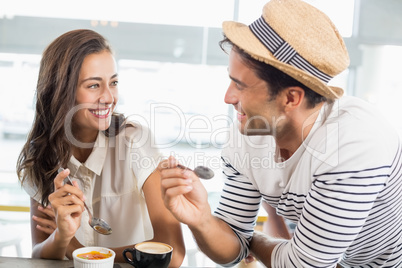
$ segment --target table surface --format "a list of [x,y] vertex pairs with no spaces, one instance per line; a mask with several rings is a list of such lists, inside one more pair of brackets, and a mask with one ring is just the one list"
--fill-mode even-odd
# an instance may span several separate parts
[[[0,268],[35,268],[39,267],[44,268],[55,268],[53,267],[62,268],[74,268],[73,260],[57,260],[35,259],[28,258],[10,257],[0,257]],[[254,262],[245,266],[242,262],[235,266],[237,268],[255,268],[266,267],[258,262]],[[115,263],[113,268],[132,268],[134,267],[127,263]],[[191,267],[187,267],[183,266],[180,268],[193,268]],[[202,266],[205,268],[207,267]]]
[[[55,268],[53,267],[62,268],[74,268],[73,260],[56,260],[34,259],[29,258],[7,257],[0,257],[0,268],[39,268],[37,267],[46,268]],[[127,263],[115,263],[113,268],[132,268],[134,267]],[[183,268],[192,268],[190,267],[180,267]]]
[[[29,258],[7,257],[0,257],[0,267],[3,268],[35,268],[39,267],[44,268],[52,267],[63,268],[74,268],[73,260],[56,260],[34,259]],[[115,263],[113,268],[132,268],[134,267],[126,263]]]

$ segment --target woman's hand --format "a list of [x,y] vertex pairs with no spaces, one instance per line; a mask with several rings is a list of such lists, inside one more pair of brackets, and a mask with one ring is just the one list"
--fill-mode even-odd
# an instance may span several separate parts
[[55,218],[55,214],[51,206],[51,205],[44,207],[40,205],[39,204],[38,209],[38,210],[45,214],[48,217],[42,217],[35,215],[33,215],[32,219],[37,223],[36,228],[41,231],[49,235],[52,234],[57,227]]
[[211,215],[211,210],[209,205],[207,192],[198,177],[191,171],[177,168],[177,162],[174,157],[170,156],[169,159],[163,161],[159,164],[158,169],[161,174],[161,180],[162,196],[165,205],[177,219],[181,222],[191,226],[197,225],[202,220]]
[[82,191],[79,188],[77,183],[73,181],[74,187],[68,184],[64,184],[64,179],[70,174],[68,169],[59,173],[54,180],[54,187],[55,189],[53,193],[49,195],[49,200],[54,213],[54,217],[56,224],[56,230],[59,234],[61,238],[71,240],[80,226],[82,212],[84,211],[84,203],[85,198]]

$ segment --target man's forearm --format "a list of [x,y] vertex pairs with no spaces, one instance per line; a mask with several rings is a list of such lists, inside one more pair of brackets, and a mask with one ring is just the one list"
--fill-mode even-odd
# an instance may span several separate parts
[[271,267],[271,258],[272,252],[274,248],[277,244],[287,240],[272,238],[260,232],[256,231],[254,234],[250,244],[250,249],[252,254],[267,267]]
[[[272,238],[260,232],[255,232],[252,239],[250,244],[250,248],[252,255],[266,266],[266,267],[271,268],[271,258],[274,247],[278,244],[288,240],[282,239],[280,239]],[[337,264],[335,268],[342,268],[341,264]]]
[[217,263],[221,264],[228,263],[232,261],[239,255],[240,251],[240,246],[239,239],[227,223],[211,215],[211,217],[207,220],[200,226],[189,226],[194,236],[198,246],[203,253],[207,255],[210,259]]

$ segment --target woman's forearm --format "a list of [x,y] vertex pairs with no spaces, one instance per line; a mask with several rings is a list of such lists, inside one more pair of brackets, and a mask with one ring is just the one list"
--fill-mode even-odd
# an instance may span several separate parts
[[61,239],[56,229],[46,240],[45,240],[33,246],[32,253],[32,258],[54,259],[58,259],[63,260],[66,255],[66,253],[69,242],[68,240]]
[[268,219],[264,224],[263,228],[263,232],[267,234],[268,236],[277,238],[290,239],[291,235],[283,217],[277,215],[276,210],[267,203],[266,202],[262,202],[262,206],[268,214]]
[[170,263],[169,267],[180,267],[184,259],[186,252],[185,248],[185,244],[180,223],[175,221],[171,222],[162,223],[163,226],[158,227],[154,226],[155,229],[158,230],[164,227],[166,229],[170,232],[162,232],[160,231],[154,234],[152,241],[157,241],[166,243],[172,246],[174,250],[173,252],[172,259]]

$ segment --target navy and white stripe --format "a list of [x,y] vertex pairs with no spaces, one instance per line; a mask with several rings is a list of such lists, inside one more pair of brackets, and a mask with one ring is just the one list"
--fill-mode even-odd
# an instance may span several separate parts
[[280,61],[303,70],[319,79],[327,84],[333,77],[321,71],[310,63],[305,59],[289,44],[278,35],[266,22],[263,17],[261,17],[253,22],[249,27],[253,33],[264,45],[274,56],[276,59]]
[[[248,255],[248,247],[252,234],[252,230],[243,228],[243,225],[249,226],[255,224],[257,213],[261,198],[270,203],[277,199],[277,212],[287,218],[299,223],[291,243],[284,243],[277,247],[273,254],[279,262],[277,267],[308,267],[334,267],[339,260],[339,256],[343,255],[342,263],[346,267],[374,267],[400,267],[402,251],[401,227],[402,221],[402,203],[394,200],[402,200],[402,173],[401,153],[399,149],[393,164],[387,167],[379,167],[368,170],[356,170],[339,173],[317,174],[310,192],[306,195],[286,192],[281,197],[275,196],[262,196],[256,188],[240,172],[226,173],[235,170],[229,163],[225,163],[224,172],[227,178],[219,205],[215,213],[219,217],[228,223],[236,233],[240,240],[244,251],[238,257],[236,261],[240,261]],[[287,252],[289,257],[277,256],[281,252]],[[362,262],[370,262],[370,265],[358,265]],[[315,259],[305,256],[315,256]]]
[[227,178],[224,186],[218,207],[215,212],[215,215],[224,220],[235,232],[239,239],[241,245],[244,250],[240,254],[234,262],[235,263],[239,262],[247,256],[249,252],[249,244],[253,234],[253,229],[240,227],[243,226],[254,226],[256,222],[261,200],[261,195],[247,179],[247,178],[238,172],[226,159],[222,158],[224,168],[223,172]]

